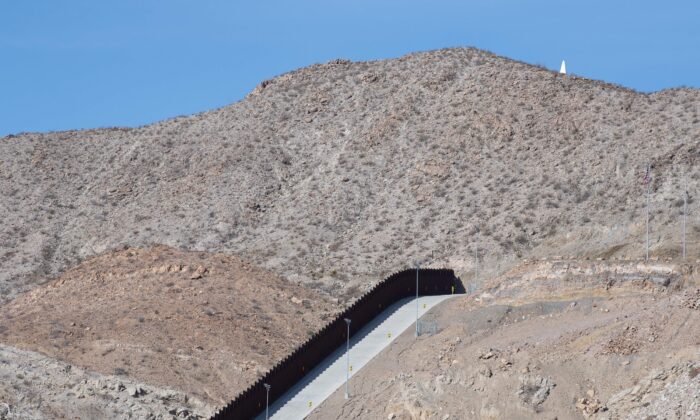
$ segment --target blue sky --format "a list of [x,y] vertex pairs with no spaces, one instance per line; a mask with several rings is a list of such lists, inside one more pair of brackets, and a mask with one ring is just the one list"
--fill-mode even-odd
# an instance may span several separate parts
[[649,1],[583,0],[574,2],[545,0],[397,1],[368,0],[282,1],[86,0],[6,1],[0,2],[0,136],[25,131],[43,131],[112,126],[135,126],[179,115],[198,112],[236,102],[263,80],[296,68],[336,58],[369,60],[401,56],[409,52],[455,46],[475,46],[509,57],[556,69],[564,58],[569,71],[587,77],[609,81],[646,92],[678,86],[700,87],[700,4],[696,1]]

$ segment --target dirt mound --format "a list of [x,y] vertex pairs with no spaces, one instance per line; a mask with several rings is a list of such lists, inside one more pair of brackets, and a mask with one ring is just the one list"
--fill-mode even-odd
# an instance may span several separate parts
[[0,339],[4,343],[50,355],[90,370],[107,374],[125,375],[147,383],[175,388],[213,403],[220,403],[229,399],[320,327],[336,308],[325,298],[300,286],[295,286],[267,271],[228,255],[178,251],[169,247],[158,246],[146,249],[130,249],[104,254],[80,265],[53,281],[21,296],[0,309]]

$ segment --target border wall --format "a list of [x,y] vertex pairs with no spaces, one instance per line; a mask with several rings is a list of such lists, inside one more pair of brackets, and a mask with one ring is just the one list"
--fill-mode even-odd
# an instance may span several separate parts
[[[238,420],[251,419],[264,412],[266,400],[265,382],[271,385],[269,400],[270,405],[285,393],[328,356],[346,342],[347,327],[344,318],[351,319],[350,333],[351,337],[386,308],[399,300],[416,294],[416,269],[408,269],[393,274],[377,284],[290,354],[283,359],[253,384],[214,414],[212,420],[234,419]],[[464,286],[451,269],[419,269],[419,295],[435,295],[465,292]]]

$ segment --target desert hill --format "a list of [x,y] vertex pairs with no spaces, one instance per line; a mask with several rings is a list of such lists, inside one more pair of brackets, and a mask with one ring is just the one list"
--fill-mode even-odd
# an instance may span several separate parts
[[[0,308],[0,341],[4,344],[44,354],[102,375],[116,375],[149,384],[182,391],[214,406],[224,403],[303,342],[333,315],[337,305],[309,289],[289,284],[285,280],[230,255],[185,252],[162,246],[143,249],[128,249],[105,253],[80,264],[49,283],[26,293]],[[35,381],[36,393],[41,394],[42,381]]]
[[[0,289],[5,300],[97,254],[114,249],[162,244],[182,249],[236,254],[295,282],[299,280],[337,296],[356,296],[360,287],[418,259],[456,268],[462,276],[471,276],[477,228],[486,270],[502,269],[529,254],[642,256],[643,251],[643,187],[640,183],[646,163],[653,164],[652,227],[652,256],[676,256],[679,249],[679,209],[683,176],[694,197],[699,179],[700,92],[692,89],[673,89],[647,95],[602,82],[566,76],[467,47],[412,54],[396,59],[372,62],[335,61],[291,72],[265,82],[243,100],[223,108],[131,129],[102,129],[48,133],[26,133],[0,138],[0,238]],[[689,233],[691,255],[698,254],[696,205],[692,200]]]
[[[700,225],[696,200],[700,174],[700,90],[675,89],[649,94],[548,70],[466,47],[412,54],[396,59],[371,62],[334,61],[294,71],[263,82],[243,100],[226,107],[136,128],[111,128],[49,133],[23,133],[0,138],[0,308],[0,398],[28,418],[67,417],[86,410],[99,417],[176,415],[186,419],[204,416],[245,387],[371,283],[420,259],[426,265],[452,267],[475,294],[451,301],[432,315],[436,333],[414,344],[405,338],[378,358],[376,377],[360,372],[364,391],[390,402],[398,418],[444,414],[435,407],[487,416],[532,416],[539,411],[579,417],[604,405],[608,411],[644,413],[659,405],[636,407],[634,391],[613,399],[614,393],[645,379],[653,364],[677,387],[694,390],[696,366],[686,362],[697,353],[697,263],[700,256]],[[387,417],[384,406],[340,401],[335,395],[313,415],[329,419],[340,413]],[[643,263],[645,231],[644,170],[652,165],[650,261]],[[688,259],[680,260],[682,193],[688,184]],[[621,380],[604,382],[604,370],[591,372],[599,387],[575,379],[599,359]],[[523,396],[525,404],[499,405],[502,390]],[[453,403],[461,390],[450,385],[466,386],[472,398]],[[397,351],[417,363],[393,365]],[[666,385],[651,377],[648,390]],[[437,360],[418,356],[430,351],[443,357]],[[554,258],[553,263],[529,263],[543,257]],[[474,258],[478,246],[479,278]]]

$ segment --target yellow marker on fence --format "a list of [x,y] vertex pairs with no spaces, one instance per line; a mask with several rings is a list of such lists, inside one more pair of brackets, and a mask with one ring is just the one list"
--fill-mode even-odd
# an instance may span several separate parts
[[313,402],[309,401],[308,406],[310,409],[312,407],[312,403]]
[[352,365],[350,365],[349,370],[351,373],[353,369]]
[[454,285],[452,286],[451,287],[452,294],[454,294],[454,292],[455,288]]
[[388,333],[387,336],[389,338],[391,338],[391,333]]
[[426,305],[427,306],[424,302],[423,307],[423,309],[426,309]]

